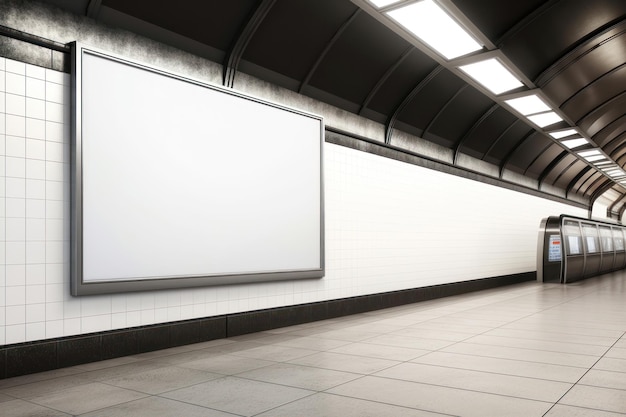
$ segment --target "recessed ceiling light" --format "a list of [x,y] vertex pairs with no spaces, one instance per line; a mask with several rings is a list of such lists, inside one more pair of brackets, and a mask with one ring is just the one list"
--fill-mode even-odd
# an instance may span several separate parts
[[540,98],[536,94],[526,96],[507,100],[504,101],[516,110],[523,115],[529,115],[544,112],[551,110],[549,106]]
[[397,2],[399,0],[367,0],[378,8],[382,8],[389,5]]
[[446,12],[432,0],[424,0],[387,12],[386,14],[449,60],[482,49],[481,45]]
[[581,139],[577,139],[565,140],[561,142],[559,142],[568,148],[571,149],[588,144],[587,140],[583,138],[579,138]]
[[532,115],[527,117],[530,121],[536,124],[537,126],[542,127],[548,126],[563,120],[561,117],[554,112],[546,112],[548,113],[543,113]]
[[597,149],[592,150],[579,152],[579,155],[583,157],[595,155],[600,155],[601,153],[601,151]]
[[558,139],[564,138],[579,133],[575,130],[573,129],[570,129],[566,130],[549,133],[553,138]]
[[489,59],[461,66],[459,68],[494,94],[500,94],[523,86],[524,84],[520,81],[496,58]]
[[588,157],[582,156],[582,157],[589,162],[593,162],[606,159],[606,157],[602,155],[595,155],[591,156],[586,156]]

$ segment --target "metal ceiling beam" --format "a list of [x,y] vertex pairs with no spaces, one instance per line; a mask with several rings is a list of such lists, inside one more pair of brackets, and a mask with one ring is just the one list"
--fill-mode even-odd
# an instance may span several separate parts
[[335,33],[329,41],[324,49],[310,69],[304,79],[301,83],[298,90],[299,93],[302,93],[303,89],[308,85],[311,79],[315,73],[320,64],[321,64],[332,47],[345,31],[361,12],[361,8],[357,8],[353,14],[347,19]]
[[224,62],[223,67],[223,85],[230,88],[234,87],[234,81],[239,64],[247,46],[257,30],[277,0],[262,0],[239,33]]
[[587,165],[576,175],[568,185],[565,190],[566,192],[566,198],[568,198],[568,196],[576,185],[592,168],[588,165]]
[[498,137],[494,140],[481,159],[482,160],[484,160],[495,147],[504,136],[514,127],[516,123],[520,122],[520,119],[516,118]]
[[591,213],[594,204],[596,200],[600,198],[603,194],[612,188],[615,184],[612,180],[607,179],[603,177],[605,181],[594,191],[590,197],[589,206],[589,212]]
[[86,16],[90,18],[97,19],[98,15],[99,15],[100,9],[102,2],[102,0],[89,0],[89,2],[86,11]]
[[561,171],[561,172],[555,179],[552,183],[552,185],[556,184],[564,174],[578,162],[581,162],[577,159],[574,159],[566,168]]
[[426,135],[435,122],[446,109],[463,91],[470,86],[466,84],[459,88],[455,94],[447,101],[433,117],[428,124],[424,129],[422,133],[422,137],[425,138]]
[[543,154],[545,152],[552,146],[555,144],[553,143],[548,143],[543,149],[539,150],[539,151],[535,157],[529,164],[524,171],[524,175],[526,175],[528,171],[534,164]]
[[595,83],[600,81],[604,78],[609,76],[625,67],[626,67],[626,63],[616,67],[593,80],[580,89],[561,104],[559,108],[564,108],[573,99],[584,91]]
[[551,8],[557,4],[561,0],[551,0],[542,4],[541,6],[534,10],[519,21],[508,30],[495,42],[500,48],[508,39],[512,37],[534,21]]
[[488,118],[492,115],[494,111],[498,109],[500,105],[496,103],[490,107],[474,124],[455,145],[454,150],[453,162],[456,166],[458,155],[463,144],[480,125]]
[[538,133],[532,128],[526,135],[524,135],[502,160],[499,167],[499,178],[503,178],[504,171],[509,162],[521,147],[533,134]]
[[410,103],[417,94],[445,68],[442,65],[438,65],[412,89],[409,93],[395,109],[391,116],[387,119],[385,130],[385,143],[390,145],[393,130],[399,115],[404,109],[408,103]]
[[384,84],[390,77],[395,71],[416,48],[410,45],[402,54],[387,70],[384,75],[380,78],[374,87],[370,91],[365,99],[362,103],[358,113],[361,116],[363,112],[366,109],[370,102]]
[[538,179],[538,187],[541,188],[541,185],[545,179],[549,174],[566,156],[571,154],[567,151],[563,151],[563,152],[559,154],[556,158],[555,157],[542,172],[539,176]]

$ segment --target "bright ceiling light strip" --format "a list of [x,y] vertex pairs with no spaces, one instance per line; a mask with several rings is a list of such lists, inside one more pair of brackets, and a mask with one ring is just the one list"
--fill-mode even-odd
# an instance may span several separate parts
[[596,149],[587,151],[581,152],[579,152],[579,155],[584,157],[589,156],[595,155],[599,155],[601,154],[600,150]]
[[424,0],[386,12],[386,14],[442,55],[449,60],[480,50],[482,46],[449,15],[432,0]]
[[493,58],[485,60],[461,66],[459,68],[479,83],[496,95],[524,86],[524,84],[519,80],[496,58]]
[[607,158],[602,155],[596,155],[594,156],[582,157],[586,160],[590,162],[592,162],[602,160]]
[[564,138],[579,133],[575,130],[573,129],[570,129],[566,130],[554,132],[549,133],[553,138],[558,139]]
[[589,143],[586,139],[582,138],[578,139],[565,140],[560,143],[562,144],[568,148],[571,149],[582,146],[586,145]]
[[398,0],[367,0],[379,9],[397,2]]
[[550,111],[552,109],[541,99],[536,94],[526,96],[507,100],[505,100],[506,103],[520,113],[525,116],[538,113]]
[[543,113],[527,116],[529,120],[538,126],[542,128],[553,124],[559,122],[563,120],[559,115],[552,111],[551,112]]

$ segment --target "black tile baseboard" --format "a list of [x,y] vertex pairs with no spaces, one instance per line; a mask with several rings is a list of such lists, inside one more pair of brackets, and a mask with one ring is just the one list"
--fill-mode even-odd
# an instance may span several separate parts
[[222,316],[175,322],[69,337],[10,345],[0,347],[0,379],[40,372],[108,359],[228,337],[366,312],[518,283],[536,279],[536,272],[517,274],[368,295],[240,313]]

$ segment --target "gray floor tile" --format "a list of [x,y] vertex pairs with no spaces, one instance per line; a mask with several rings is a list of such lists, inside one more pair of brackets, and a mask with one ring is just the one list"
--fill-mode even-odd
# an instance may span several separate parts
[[623,417],[623,414],[619,414],[586,408],[575,407],[557,404],[544,416],[547,417]]
[[488,357],[442,352],[434,352],[412,360],[411,362],[445,367],[449,367],[525,377],[570,383],[575,383],[587,372],[587,368],[574,367],[524,361],[519,360]]
[[236,356],[279,362],[283,362],[307,356],[313,354],[320,352],[315,350],[274,345],[265,345],[254,348],[231,353]]
[[44,395],[31,398],[30,401],[40,405],[71,414],[80,414],[145,397],[145,394],[140,393],[99,383],[91,383]]
[[274,343],[274,345],[300,348],[316,350],[321,351],[325,351],[339,347],[350,343],[352,342],[332,339],[327,339],[312,337],[302,336],[298,336],[292,339]]
[[41,381],[49,380],[65,376],[80,374],[84,372],[84,370],[73,368],[63,368],[61,369],[26,375],[10,378],[0,380],[0,389],[36,382]]
[[599,410],[626,414],[626,391],[606,388],[601,388],[581,385],[577,385],[570,390],[559,402],[561,404],[594,409]]
[[1,403],[14,400],[16,399],[15,397],[7,395],[0,393],[0,403]]
[[322,391],[361,377],[361,374],[357,374],[287,363],[281,363],[259,369],[246,372],[237,375],[238,377],[250,379],[316,391]]
[[371,358],[360,356],[348,355],[329,352],[322,352],[313,355],[290,361],[291,363],[328,369],[361,374],[368,374],[379,371],[399,363],[398,361]]
[[626,348],[624,348],[612,347],[605,355],[605,357],[610,358],[621,359],[626,360]]
[[320,333],[315,336],[317,337],[338,340],[356,342],[366,340],[377,336],[381,333],[372,332],[364,330],[338,329]]
[[408,328],[401,331],[392,332],[391,334],[394,334],[419,338],[441,340],[455,342],[459,342],[472,337],[472,334],[457,332],[450,331],[446,330],[426,329],[416,328]]
[[301,399],[259,415],[258,417],[340,417],[380,417],[384,416],[403,417],[432,417],[443,416],[442,414],[434,413],[402,407],[369,401],[322,393],[320,393]]
[[387,334],[379,336],[367,340],[367,343],[380,345],[402,347],[416,349],[427,350],[431,351],[436,350],[455,344],[457,342],[451,341],[405,336],[398,334]]
[[121,404],[81,415],[81,417],[174,417],[180,416],[189,417],[233,417],[232,414],[173,400],[157,397],[148,397],[142,399]]
[[222,377],[222,375],[194,369],[170,366],[143,372],[131,374],[103,381],[103,383],[148,394],[157,394],[185,387],[210,380]]
[[580,381],[579,384],[600,387],[626,390],[626,375],[621,372],[616,372],[593,369],[588,371]]
[[17,399],[1,403],[0,414],[3,417],[65,417],[70,415],[57,410],[45,407],[22,400]]
[[579,344],[585,344],[609,347],[613,345],[617,339],[616,337],[593,336],[547,332],[536,330],[504,329],[496,329],[485,333],[485,335],[492,336],[509,337],[533,340],[552,341]]
[[207,357],[193,361],[178,364],[177,366],[213,372],[225,375],[232,375],[247,371],[264,367],[274,364],[276,362],[230,355],[216,355],[218,356],[207,355]]
[[374,358],[402,361],[407,361],[424,355],[431,351],[402,347],[388,346],[384,346],[377,344],[360,342],[356,343],[353,343],[333,349],[329,352],[363,356]]
[[29,383],[1,390],[0,392],[14,397],[27,400],[35,397],[53,393],[59,391],[81,386],[93,382],[93,380],[82,374],[69,376]]
[[571,388],[573,384],[538,379],[461,369],[412,363],[404,363],[374,374],[374,376],[397,379],[428,384],[508,396],[548,402],[556,402]]
[[[602,357],[594,366],[593,369],[606,370],[610,371],[626,373],[626,359],[618,359],[606,357]],[[626,378],[626,375],[623,376]]]
[[445,414],[482,417],[489,416],[528,417],[541,416],[551,407],[551,403],[542,402],[450,388],[370,376],[367,376],[357,380],[329,390],[329,393],[379,402]]
[[247,416],[251,416],[277,407],[312,394],[312,391],[233,377],[222,378],[163,394],[161,396],[191,404],[207,407],[221,411]]
[[578,344],[563,342],[547,341],[524,339],[520,338],[480,335],[465,340],[466,343],[481,344],[486,345],[515,347],[528,349],[585,355],[600,357],[606,352],[607,347],[601,346],[582,344]]
[[457,353],[480,356],[509,359],[541,363],[585,368],[586,369],[592,366],[599,358],[595,356],[583,355],[523,348],[519,348],[514,346],[499,346],[469,343],[463,342],[446,347],[440,350],[444,352]]

